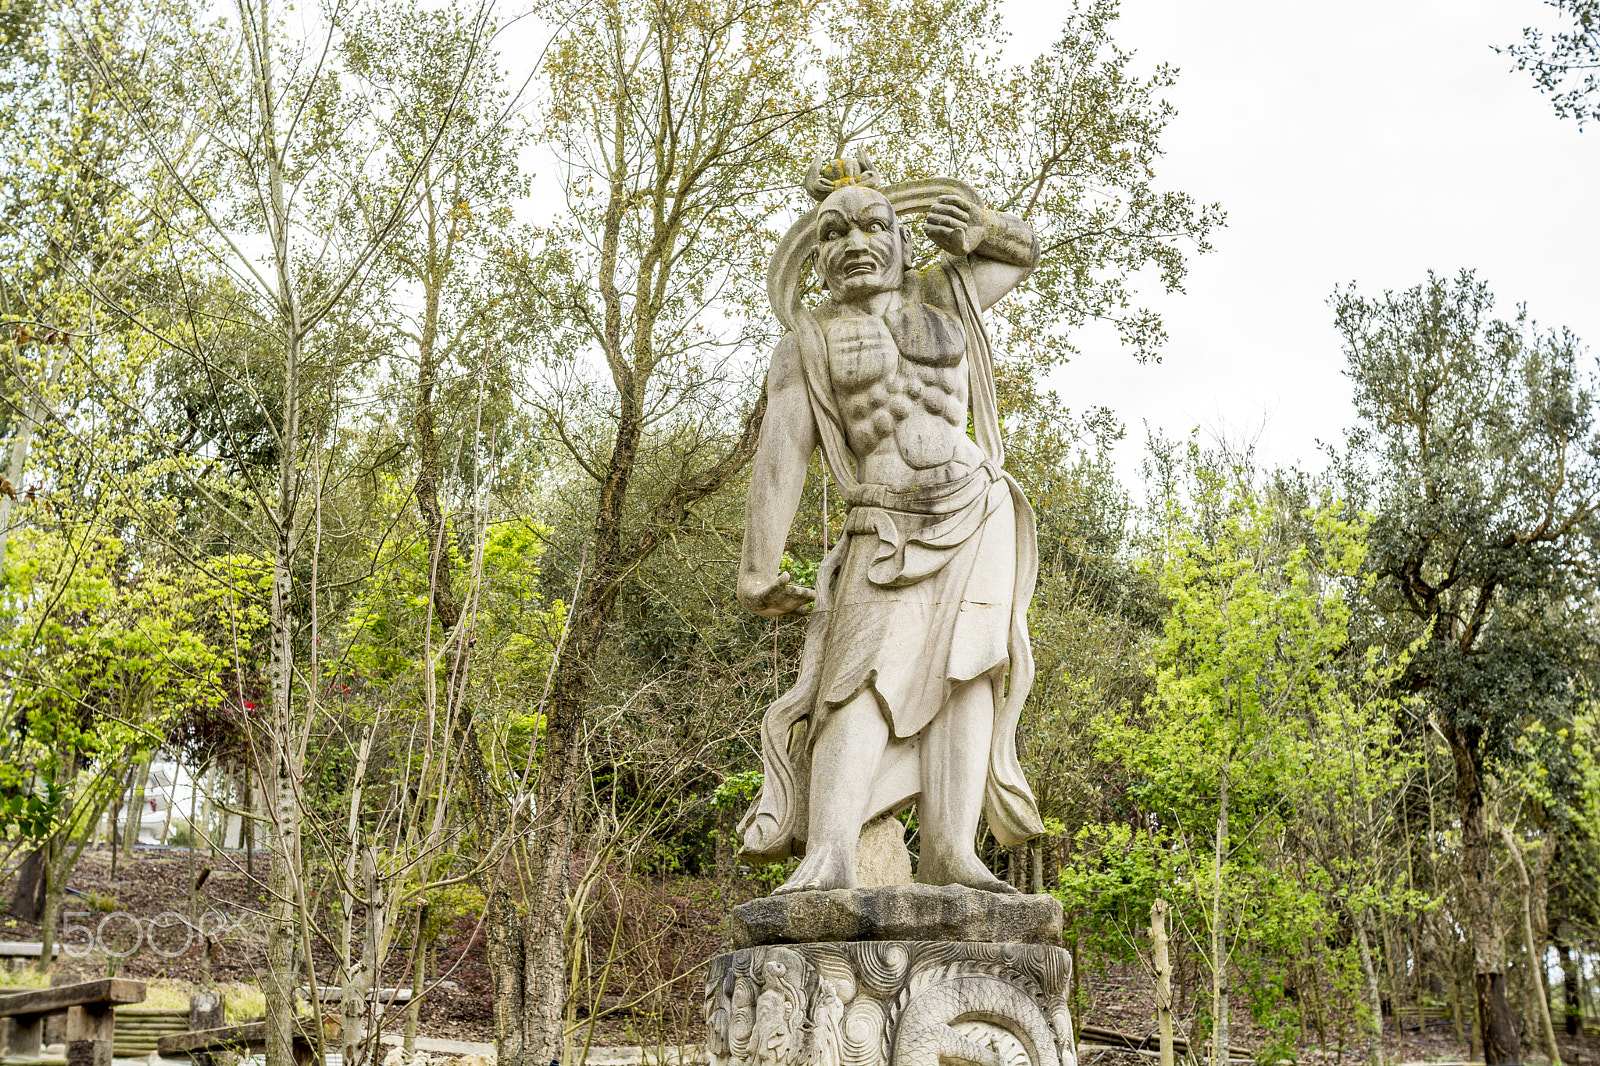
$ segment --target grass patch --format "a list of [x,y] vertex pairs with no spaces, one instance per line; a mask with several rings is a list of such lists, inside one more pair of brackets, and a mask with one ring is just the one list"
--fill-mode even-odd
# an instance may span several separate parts
[[[265,997],[256,983],[224,982],[215,984],[213,989],[224,994],[225,1020],[229,1025],[264,1016],[265,1012]],[[142,1006],[160,1009],[179,1009],[187,1011],[190,1004],[190,996],[201,988],[198,983],[180,980],[161,979],[149,982],[146,1000]]]
[[7,989],[23,989],[46,988],[50,987],[49,976],[35,972],[30,966],[23,970],[13,971],[8,967],[0,968],[0,988]]
[[105,913],[110,913],[119,909],[118,900],[113,896],[94,891],[90,891],[84,899],[87,906],[94,911]]
[[189,998],[191,986],[188,982],[157,980],[148,983],[146,999],[140,1006],[147,1008],[188,1011],[190,1005]]
[[242,983],[229,983],[217,987],[225,993],[225,1017],[230,1024],[264,1016],[266,1012],[264,995],[257,985]]

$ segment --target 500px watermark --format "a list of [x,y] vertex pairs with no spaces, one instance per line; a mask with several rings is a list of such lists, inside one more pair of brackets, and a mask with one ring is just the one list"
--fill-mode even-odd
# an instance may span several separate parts
[[95,924],[74,922],[76,918],[93,916],[96,911],[63,911],[63,923],[58,937],[63,953],[73,958],[85,958],[97,950],[114,958],[128,958],[145,946],[163,958],[177,958],[186,954],[198,939],[199,943],[214,942],[239,929],[244,919],[212,909],[193,919],[174,911],[165,911],[151,918],[141,918],[125,911],[114,911],[103,914]]

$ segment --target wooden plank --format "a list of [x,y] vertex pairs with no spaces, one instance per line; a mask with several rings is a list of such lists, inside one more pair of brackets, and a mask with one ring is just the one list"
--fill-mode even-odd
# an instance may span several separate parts
[[141,981],[119,978],[105,978],[98,980],[51,988],[16,992],[0,998],[0,1017],[57,1013],[74,1006],[132,1004],[143,1002],[146,997],[146,983]]
[[[1143,1034],[1129,1033],[1103,1026],[1085,1023],[1078,1030],[1078,1039],[1113,1047],[1120,1047],[1132,1050],[1153,1049],[1158,1046],[1158,1034],[1154,1032]],[[1250,1058],[1254,1055],[1249,1049],[1235,1046],[1229,1046],[1230,1058]],[[1174,1036],[1174,1049],[1177,1054],[1188,1054],[1187,1040],[1180,1036]]]
[[[43,948],[42,942],[0,942],[0,957],[10,957],[37,958],[41,955]],[[52,957],[59,956],[61,948],[60,943],[53,945]]]
[[143,1057],[155,1050],[159,1036],[186,1032],[190,1028],[187,1011],[134,1006],[118,1008],[115,1015],[114,1055],[119,1058]]
[[44,1018],[40,1014],[9,1019],[9,1033],[6,1041],[11,1057],[38,1057],[41,1051],[44,1025]]
[[114,1008],[104,1000],[86,1004],[78,1004],[68,1007],[65,1046],[67,1066],[112,1066],[114,1047]]

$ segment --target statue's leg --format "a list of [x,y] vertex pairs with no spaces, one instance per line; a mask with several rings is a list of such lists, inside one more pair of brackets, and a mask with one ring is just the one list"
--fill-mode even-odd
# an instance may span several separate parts
[[888,724],[870,688],[828,714],[820,728],[812,752],[808,799],[809,815],[805,859],[777,892],[850,888],[856,887],[856,849],[867,807],[889,735]]
[[996,686],[991,675],[956,684],[942,711],[925,730],[922,763],[923,785],[917,813],[920,836],[919,860],[916,878],[919,883],[938,885],[956,884],[998,892],[1017,892],[1013,886],[995,876],[975,854],[975,839],[986,783],[996,701]]

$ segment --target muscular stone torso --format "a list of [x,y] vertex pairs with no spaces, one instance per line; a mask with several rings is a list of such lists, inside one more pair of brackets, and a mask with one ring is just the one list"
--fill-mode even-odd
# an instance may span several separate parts
[[982,455],[965,433],[968,402],[968,378],[964,330],[957,316],[921,302],[903,302],[879,316],[843,309],[824,323],[830,376],[849,445],[858,460],[860,480],[900,490],[954,479],[982,461]]

